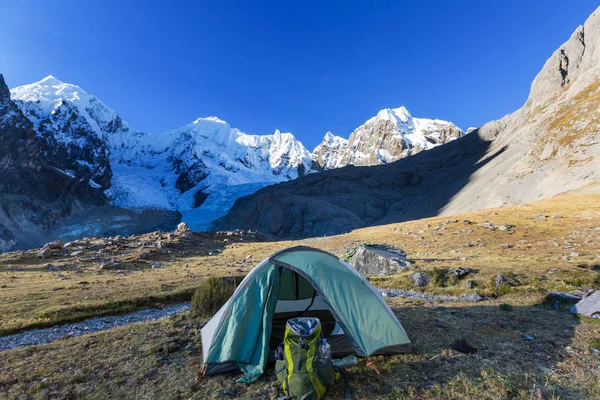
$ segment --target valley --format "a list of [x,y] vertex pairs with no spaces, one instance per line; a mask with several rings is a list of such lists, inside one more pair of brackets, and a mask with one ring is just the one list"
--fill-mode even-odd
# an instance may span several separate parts
[[[446,302],[398,297],[387,299],[415,344],[415,353],[390,357],[370,357],[349,370],[356,398],[369,398],[370,393],[397,398],[416,397],[430,399],[461,394],[461,398],[529,398],[533,396],[571,398],[595,398],[598,394],[598,356],[590,348],[600,334],[598,320],[570,315],[567,306],[544,305],[547,292],[600,288],[600,196],[592,194],[571,194],[520,206],[507,207],[361,229],[343,235],[272,243],[257,233],[240,232],[200,233],[187,231],[83,240],[40,259],[38,250],[12,252],[0,256],[0,306],[2,334],[120,313],[189,300],[194,289],[209,276],[244,276],[255,264],[276,250],[300,244],[323,249],[343,258],[358,245],[366,242],[393,245],[405,250],[412,265],[408,270],[389,276],[368,278],[374,286],[450,296],[475,292],[488,299],[477,302]],[[0,362],[8,366],[0,380],[0,392],[9,398],[28,392],[60,397],[83,396],[101,386],[106,397],[137,395],[203,398],[272,398],[277,393],[271,370],[253,386],[234,383],[236,373],[201,380],[192,390],[191,386],[201,364],[199,329],[203,321],[184,315],[161,321],[135,324],[42,345],[0,352]],[[472,268],[473,289],[466,289],[464,280],[444,279],[444,272],[456,267]],[[433,277],[425,288],[414,288],[410,274],[421,270]],[[455,341],[465,339],[479,351],[468,355],[452,349]],[[500,273],[509,279],[501,292],[495,289],[492,280]],[[365,363],[372,359],[383,375],[376,375]],[[33,371],[29,367],[32,363],[41,365]]]

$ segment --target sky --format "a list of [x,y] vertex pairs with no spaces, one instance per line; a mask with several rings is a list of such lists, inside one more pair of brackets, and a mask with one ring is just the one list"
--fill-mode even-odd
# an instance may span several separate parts
[[247,133],[270,134],[276,129],[294,133],[311,151],[327,131],[345,137],[381,109],[406,106],[413,116],[449,120],[464,129],[497,119],[519,108],[526,101],[531,83],[546,60],[599,5],[593,1],[522,0],[354,1],[158,1],[0,0],[0,70],[10,87],[35,82],[48,75],[78,85],[118,112],[132,127],[149,132],[161,132],[180,127],[200,117],[216,116]]

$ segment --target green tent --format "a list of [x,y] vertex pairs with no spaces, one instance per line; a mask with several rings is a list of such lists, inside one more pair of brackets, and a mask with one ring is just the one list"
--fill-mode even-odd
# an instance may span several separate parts
[[380,295],[367,280],[349,265],[333,255],[321,250],[303,246],[299,246],[277,252],[261,262],[249,273],[236,289],[233,295],[207,324],[202,329],[203,358],[207,374],[214,374],[237,368],[241,369],[245,374],[241,381],[249,383],[261,376],[266,364],[269,350],[276,347],[282,340],[287,319],[300,316],[318,317],[321,321],[323,333],[330,344],[334,356],[339,357],[355,353],[360,356],[406,352],[410,350],[410,342],[399,321]]

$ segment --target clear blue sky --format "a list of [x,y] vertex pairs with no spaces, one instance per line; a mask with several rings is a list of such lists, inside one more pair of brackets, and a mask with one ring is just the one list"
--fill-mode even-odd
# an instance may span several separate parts
[[51,74],[63,81],[78,84],[113,108],[134,127],[155,133],[182,126],[198,117],[215,115],[248,133],[271,133],[276,129],[293,132],[311,150],[328,130],[344,137],[380,109],[405,105],[414,116],[452,120],[465,129],[500,117],[520,107],[527,98],[530,83],[550,55],[598,5],[595,1],[522,0],[356,1],[173,1],[52,1],[0,0],[0,70],[11,87],[33,82]]

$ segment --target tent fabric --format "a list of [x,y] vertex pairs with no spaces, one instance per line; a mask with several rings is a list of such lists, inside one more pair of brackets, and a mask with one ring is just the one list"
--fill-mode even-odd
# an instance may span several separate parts
[[406,351],[410,342],[402,326],[384,300],[365,278],[345,262],[324,251],[304,246],[299,246],[277,252],[257,265],[240,284],[232,296],[202,330],[203,359],[209,373],[217,373],[234,364],[245,373],[242,382],[251,382],[261,376],[265,368],[274,321],[280,315],[287,317],[295,313],[306,314],[326,311],[334,317],[336,337],[340,343],[349,343],[358,356]]

